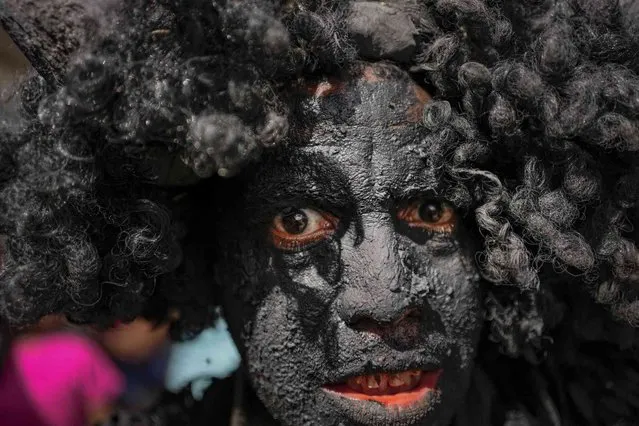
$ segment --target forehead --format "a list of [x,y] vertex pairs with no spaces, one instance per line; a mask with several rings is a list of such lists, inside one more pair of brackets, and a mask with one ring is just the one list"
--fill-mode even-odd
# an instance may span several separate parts
[[[421,121],[424,106],[430,99],[428,93],[413,81],[407,73],[391,65],[377,64],[360,67],[350,75],[334,78],[327,78],[311,83],[305,83],[294,100],[294,134],[300,136],[294,142],[303,145],[315,143],[314,134],[339,128],[355,126],[389,128],[413,126]],[[328,143],[326,137],[322,143]]]
[[321,168],[322,164],[327,165],[324,177],[329,179],[331,174],[341,174],[354,194],[374,194],[385,199],[409,190],[418,188],[436,190],[438,186],[436,171],[422,160],[420,153],[424,138],[423,129],[414,125],[410,126],[384,127],[378,126],[336,126],[332,129],[327,126],[321,129],[317,129],[306,146],[298,148],[298,153],[309,154],[300,156],[300,162],[310,162]]
[[442,170],[423,160],[422,150],[423,138],[422,130],[412,126],[392,127],[341,126],[332,129],[324,128],[313,136],[310,143],[303,146],[283,147],[269,153],[250,176],[248,190],[244,193],[249,206],[257,207],[263,215],[268,215],[270,205],[277,210],[292,204],[326,206],[352,211],[353,206],[362,213],[388,211],[395,201],[406,200],[425,195],[438,195],[446,192],[445,181],[441,176]]
[[404,191],[436,189],[438,184],[434,169],[422,161],[420,154],[427,130],[420,125],[424,104],[430,100],[430,96],[404,72],[393,66],[376,65],[362,68],[354,77],[338,80],[325,79],[304,87],[305,92],[296,102],[298,122],[294,125],[290,144],[264,162],[256,180],[259,191],[269,192],[269,188],[277,188],[276,193],[293,193],[305,195],[304,188],[311,192],[323,187],[325,194],[348,186],[350,196],[371,200],[371,194],[375,194],[376,202],[390,199]]

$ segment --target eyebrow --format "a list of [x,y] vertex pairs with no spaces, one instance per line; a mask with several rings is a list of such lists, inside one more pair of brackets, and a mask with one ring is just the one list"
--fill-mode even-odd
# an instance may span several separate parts
[[[253,177],[245,195],[247,211],[258,223],[269,219],[284,208],[293,206],[302,207],[314,207],[338,214],[354,214],[363,207],[355,197],[349,178],[332,158],[319,150],[319,144],[310,150],[302,150],[298,148],[291,148],[272,153],[261,163],[267,165],[259,170]],[[387,200],[380,200],[383,204],[401,202],[420,197],[428,197],[439,198],[445,194],[446,183],[437,177],[437,173],[424,165],[422,170],[414,172],[414,181],[407,182],[398,178],[385,189]],[[335,145],[325,145],[326,148],[335,148]]]
[[314,138],[291,138],[291,146],[303,148],[314,148],[312,149],[323,148],[340,147],[344,145],[343,139],[352,133],[364,134],[370,137],[374,136],[376,132],[380,131],[398,139],[398,148],[402,148],[408,145],[417,143],[415,142],[428,134],[427,129],[414,123],[385,125],[369,124],[341,124],[337,125],[325,122],[319,123],[313,127]]
[[402,201],[413,198],[427,196],[436,198],[442,195],[445,191],[448,185],[441,175],[441,171],[430,167],[426,164],[422,164],[419,170],[411,171],[409,176],[403,176],[393,181],[388,189],[389,196],[395,200]]
[[315,152],[305,152],[295,148],[293,155],[275,155],[264,163],[270,165],[254,175],[253,183],[248,189],[246,196],[251,202],[246,204],[260,210],[255,212],[258,217],[266,214],[273,214],[274,210],[283,208],[288,203],[303,202],[327,208],[331,207],[340,210],[350,210],[355,206],[355,200],[348,179],[335,163],[331,161],[323,154]]

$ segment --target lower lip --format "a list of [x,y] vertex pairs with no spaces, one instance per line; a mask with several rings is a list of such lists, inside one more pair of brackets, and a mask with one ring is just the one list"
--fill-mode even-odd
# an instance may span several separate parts
[[427,372],[423,372],[419,384],[414,388],[408,391],[390,395],[370,395],[354,391],[345,384],[326,386],[322,389],[332,394],[348,399],[359,401],[368,401],[375,402],[387,407],[406,408],[412,407],[421,403],[435,388],[442,370]]

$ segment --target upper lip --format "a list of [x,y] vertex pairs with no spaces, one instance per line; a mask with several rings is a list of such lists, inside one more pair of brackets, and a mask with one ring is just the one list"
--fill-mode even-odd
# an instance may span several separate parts
[[[447,337],[438,333],[431,333],[424,339],[420,339],[420,344],[410,350],[401,350],[381,345],[376,341],[372,344],[355,345],[360,350],[354,351],[354,347],[349,348],[347,359],[329,359],[328,374],[314,377],[323,381],[322,385],[337,385],[345,383],[348,378],[379,373],[393,374],[412,370],[433,371],[444,368],[444,360],[449,358],[454,346]],[[362,356],[363,352],[367,356]]]
[[434,360],[426,361],[425,360],[421,362],[417,361],[395,362],[394,365],[387,365],[368,363],[362,366],[346,369],[338,373],[335,377],[328,380],[324,385],[326,386],[337,385],[345,383],[348,378],[379,373],[391,374],[414,370],[429,371],[439,370],[441,367],[440,363]]

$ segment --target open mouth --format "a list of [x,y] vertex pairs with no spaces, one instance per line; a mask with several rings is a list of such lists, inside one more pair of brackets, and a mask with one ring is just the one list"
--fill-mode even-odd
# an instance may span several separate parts
[[326,385],[324,389],[345,398],[363,401],[373,401],[386,406],[409,407],[419,403],[425,399],[435,388],[442,370],[430,371],[410,370],[396,373],[380,373],[350,377],[343,383],[335,385]]

